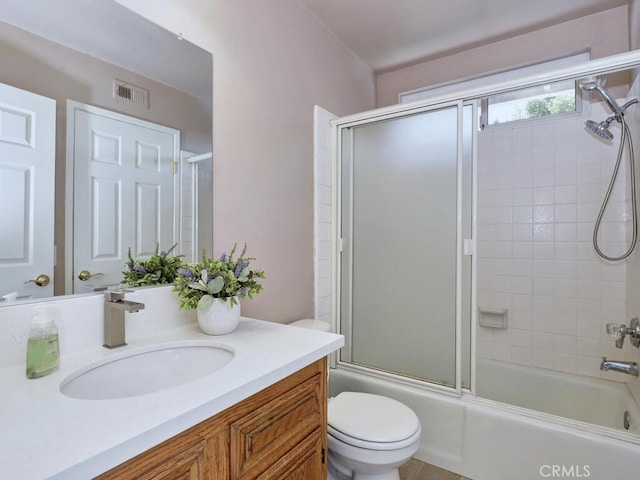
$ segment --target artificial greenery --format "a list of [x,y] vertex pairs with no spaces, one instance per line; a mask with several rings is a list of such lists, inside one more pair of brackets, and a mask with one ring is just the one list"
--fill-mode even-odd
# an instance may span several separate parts
[[123,279],[120,283],[128,285],[132,287],[156,285],[173,283],[178,273],[178,269],[183,266],[182,259],[183,255],[171,256],[171,254],[178,244],[174,244],[167,252],[163,251],[159,252],[159,244],[157,244],[155,251],[149,259],[145,260],[134,260],[131,254],[131,247],[128,251],[128,256],[129,260],[126,264],[127,270],[123,272]]
[[250,270],[250,263],[254,258],[246,257],[247,244],[245,244],[238,258],[234,258],[237,245],[235,245],[229,254],[223,253],[218,259],[208,258],[204,254],[201,262],[188,264],[184,264],[178,269],[174,289],[179,295],[181,307],[186,310],[208,308],[213,302],[214,298],[219,298],[225,301],[230,298],[231,305],[237,304],[237,297],[243,298],[247,297],[251,299],[263,289],[262,285],[257,280],[266,278],[263,270]]

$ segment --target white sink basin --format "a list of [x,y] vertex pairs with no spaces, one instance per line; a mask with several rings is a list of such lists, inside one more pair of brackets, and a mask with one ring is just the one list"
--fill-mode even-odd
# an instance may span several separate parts
[[209,341],[185,341],[152,345],[125,351],[110,356],[76,370],[61,382],[60,391],[65,395],[72,398],[97,400],[122,398],[148,394],[182,385],[197,380],[222,368],[234,358],[234,352],[232,348],[222,344],[214,344]]

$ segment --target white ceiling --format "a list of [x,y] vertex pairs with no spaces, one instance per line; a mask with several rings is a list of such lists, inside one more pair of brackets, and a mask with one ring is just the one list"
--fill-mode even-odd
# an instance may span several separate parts
[[[375,71],[383,71],[452,53],[512,36],[623,5],[629,4],[631,0],[299,0],[343,42]],[[611,24],[602,28],[616,28]]]

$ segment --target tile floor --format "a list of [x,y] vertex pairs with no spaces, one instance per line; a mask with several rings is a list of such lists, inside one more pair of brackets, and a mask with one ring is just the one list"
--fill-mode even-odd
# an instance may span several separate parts
[[400,468],[400,480],[471,480],[459,475],[426,463],[419,461],[415,459],[411,459],[409,462]]

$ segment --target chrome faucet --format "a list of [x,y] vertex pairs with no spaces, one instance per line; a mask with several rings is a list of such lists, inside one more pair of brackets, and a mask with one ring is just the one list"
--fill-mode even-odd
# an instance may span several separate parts
[[602,361],[600,369],[604,371],[608,371],[610,370],[620,372],[631,375],[635,376],[639,376],[640,371],[637,362],[608,360],[606,357],[602,357]]
[[125,336],[125,312],[134,313],[145,308],[145,304],[141,303],[124,300],[125,294],[131,290],[124,290],[122,291],[111,291],[105,292],[104,325],[104,347],[109,348],[114,348],[126,345]]

